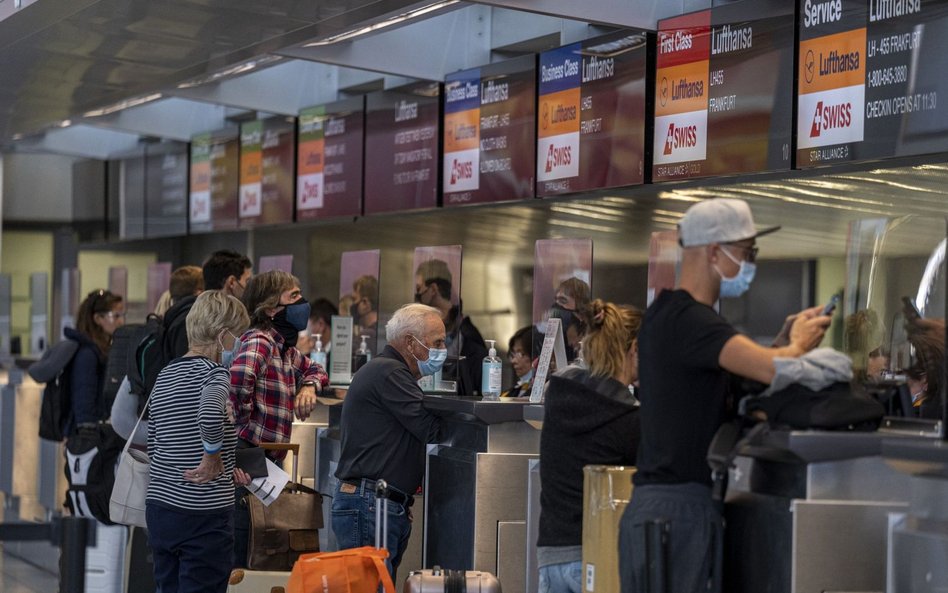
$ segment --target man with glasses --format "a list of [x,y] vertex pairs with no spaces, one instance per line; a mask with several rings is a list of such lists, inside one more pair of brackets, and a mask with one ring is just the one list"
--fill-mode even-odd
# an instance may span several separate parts
[[445,327],[438,309],[420,304],[409,304],[398,309],[386,326],[386,347],[355,374],[343,403],[340,423],[341,449],[336,476],[339,480],[332,501],[332,528],[340,549],[374,545],[375,521],[375,487],[378,480],[384,479],[389,486],[387,564],[393,577],[407,545],[411,530],[411,509],[415,493],[423,483],[426,445],[437,441],[441,421],[423,406],[423,393],[417,382],[421,377],[435,374],[447,358]]
[[679,288],[661,292],[646,312],[638,340],[642,431],[632,500],[622,517],[620,539],[620,571],[623,593],[643,592],[647,587],[646,532],[651,522],[661,519],[667,522],[668,590],[678,593],[721,591],[720,564],[722,540],[722,508],[711,497],[712,475],[705,458],[713,436],[728,416],[730,397],[728,374],[734,374],[768,384],[775,374],[774,358],[797,358],[819,345],[832,318],[821,315],[819,306],[797,314],[789,330],[789,344],[779,348],[765,348],[738,332],[713,309],[719,298],[738,297],[749,288],[756,270],[756,238],[777,230],[777,226],[757,231],[747,203],[734,199],[713,199],[697,203],[687,210],[678,227],[682,256]]

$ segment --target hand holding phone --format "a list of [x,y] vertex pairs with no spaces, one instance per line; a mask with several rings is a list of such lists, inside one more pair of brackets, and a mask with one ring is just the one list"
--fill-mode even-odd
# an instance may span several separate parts
[[840,296],[838,293],[833,295],[828,303],[824,307],[821,313],[821,315],[825,316],[833,314],[840,300]]

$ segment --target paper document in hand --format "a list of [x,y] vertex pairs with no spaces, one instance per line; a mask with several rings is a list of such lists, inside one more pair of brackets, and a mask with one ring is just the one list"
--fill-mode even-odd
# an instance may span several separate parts
[[260,500],[264,505],[268,506],[277,499],[290,479],[289,474],[268,459],[266,461],[268,473],[266,477],[257,478],[252,480],[247,489]]

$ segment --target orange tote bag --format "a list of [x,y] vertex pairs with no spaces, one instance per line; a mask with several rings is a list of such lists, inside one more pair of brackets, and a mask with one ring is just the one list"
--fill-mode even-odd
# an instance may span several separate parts
[[388,551],[368,546],[335,552],[315,553],[301,555],[292,568],[287,588],[287,593],[376,593],[380,582],[383,584],[385,593],[396,593],[395,586],[383,560],[388,557]]

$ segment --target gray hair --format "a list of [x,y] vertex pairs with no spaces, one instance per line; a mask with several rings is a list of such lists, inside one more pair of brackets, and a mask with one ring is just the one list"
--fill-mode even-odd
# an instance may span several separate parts
[[412,303],[400,307],[393,315],[386,325],[386,342],[394,343],[409,334],[420,337],[426,332],[426,321],[429,316],[436,316],[439,320],[441,316],[439,310],[423,304]]

